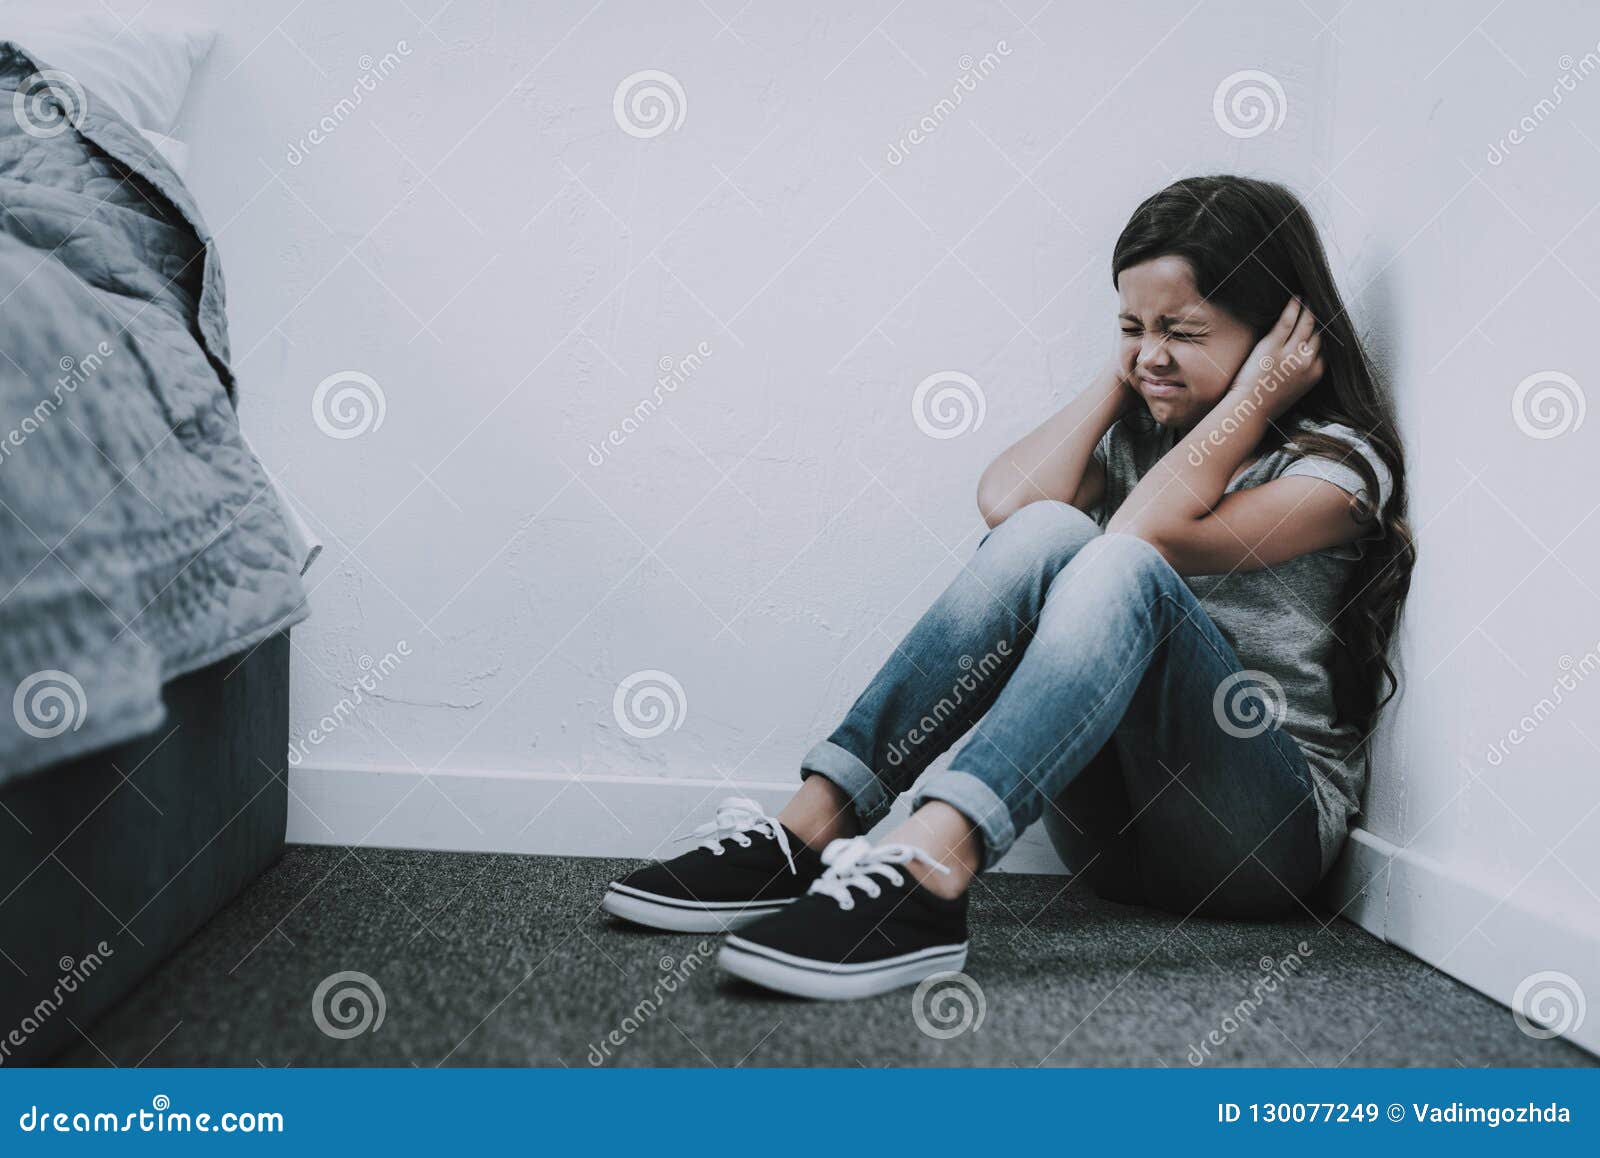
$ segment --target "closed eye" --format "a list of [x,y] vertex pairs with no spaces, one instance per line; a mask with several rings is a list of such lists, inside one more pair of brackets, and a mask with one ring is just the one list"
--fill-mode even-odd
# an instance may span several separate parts
[[[1173,339],[1181,341],[1197,341],[1204,338],[1205,334],[1196,334],[1174,331],[1168,331],[1168,336]],[[1125,326],[1120,330],[1125,336],[1136,336],[1141,332],[1139,328]]]

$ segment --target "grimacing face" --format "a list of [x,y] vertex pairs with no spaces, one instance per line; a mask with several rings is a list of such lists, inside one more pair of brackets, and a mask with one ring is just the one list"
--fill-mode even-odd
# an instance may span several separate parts
[[1203,300],[1196,287],[1192,269],[1185,258],[1168,254],[1124,269],[1118,278],[1120,339],[1119,363],[1129,382],[1144,400],[1156,422],[1185,431],[1197,424],[1221,400],[1258,340],[1250,328],[1221,307]]

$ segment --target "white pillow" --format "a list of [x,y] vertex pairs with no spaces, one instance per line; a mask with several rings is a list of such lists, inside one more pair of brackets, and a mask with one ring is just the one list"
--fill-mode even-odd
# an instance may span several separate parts
[[48,68],[62,71],[110,105],[135,128],[163,135],[170,134],[178,120],[194,71],[209,53],[217,35],[214,30],[170,25],[138,19],[125,26],[107,12],[87,12],[71,15],[26,13],[17,15],[9,6],[0,15],[0,39],[15,40]]
[[148,130],[139,131],[163,157],[175,173],[181,178],[187,178],[189,146],[176,138]]

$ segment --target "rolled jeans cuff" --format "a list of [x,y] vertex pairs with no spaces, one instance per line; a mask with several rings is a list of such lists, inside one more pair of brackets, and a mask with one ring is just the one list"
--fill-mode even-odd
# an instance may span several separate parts
[[821,774],[842,790],[852,801],[862,832],[866,832],[890,811],[893,800],[888,790],[867,765],[845,748],[828,740],[817,742],[800,763],[802,780],[807,773]]
[[913,812],[929,799],[943,800],[964,814],[981,832],[984,848],[984,859],[980,869],[985,869],[997,864],[1016,840],[1016,832],[1009,810],[999,796],[985,781],[967,772],[945,769],[927,776],[915,790],[911,803]]

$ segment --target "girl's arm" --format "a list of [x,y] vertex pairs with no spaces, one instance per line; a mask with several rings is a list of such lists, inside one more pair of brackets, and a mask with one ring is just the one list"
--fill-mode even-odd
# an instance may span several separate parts
[[1352,516],[1349,496],[1332,481],[1303,477],[1282,478],[1223,497],[1227,484],[1264,436],[1272,420],[1283,413],[1321,378],[1322,366],[1311,313],[1293,298],[1276,326],[1257,346],[1225,397],[1140,480],[1107,524],[1106,531],[1130,533],[1150,541],[1180,574],[1216,574],[1261,568],[1359,537],[1363,530]]
[[977,502],[985,522],[993,528],[1022,506],[1040,500],[1059,500],[1087,509],[1099,503],[1104,484],[1103,470],[1091,456],[1095,445],[1126,408],[1140,401],[1128,387],[1118,363],[1113,360],[1099,373],[1088,388],[1026,436],[1001,453],[984,471],[978,486]]

